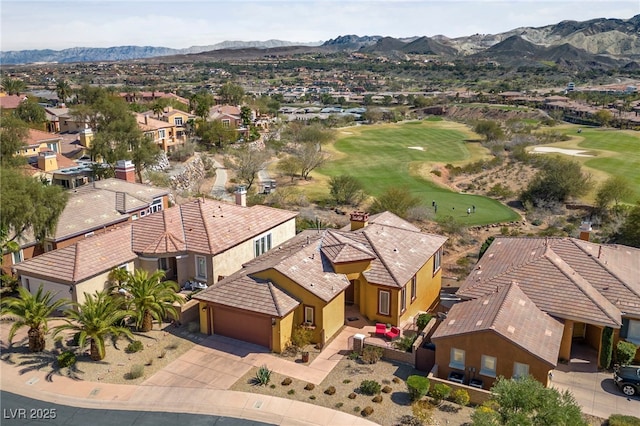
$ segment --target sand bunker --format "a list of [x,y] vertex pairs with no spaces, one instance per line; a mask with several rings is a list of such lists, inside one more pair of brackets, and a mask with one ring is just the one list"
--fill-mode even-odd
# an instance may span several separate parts
[[407,147],[410,149],[418,150],[423,151],[424,151],[424,147]]
[[588,151],[580,150],[568,149],[552,147],[535,147],[532,152],[537,153],[559,153],[572,156],[585,157],[594,157],[593,155],[583,154]]

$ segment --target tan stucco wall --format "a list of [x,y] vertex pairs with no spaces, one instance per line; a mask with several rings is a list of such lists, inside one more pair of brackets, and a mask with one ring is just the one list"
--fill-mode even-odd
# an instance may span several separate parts
[[[469,368],[475,368],[475,377],[482,379],[484,389],[490,389],[497,377],[502,376],[508,378],[513,377],[514,363],[517,362],[529,365],[529,374],[546,386],[548,382],[548,374],[554,367],[523,350],[494,332],[484,331],[457,336],[443,337],[434,340],[436,347],[436,363],[438,367],[438,377],[446,379],[451,371],[462,371],[449,367],[451,348],[455,348],[465,350],[465,364],[466,384],[473,373],[469,373]],[[496,377],[485,376],[480,374],[482,355],[496,357]]]
[[564,320],[564,328],[563,333],[559,355],[559,359],[567,360],[568,361],[571,357],[571,347],[573,336],[573,332],[574,322],[571,320]]
[[345,323],[345,319],[344,315],[345,311],[345,296],[344,292],[342,292],[326,305],[324,307],[321,312],[322,322],[324,330],[324,335],[325,341],[319,342],[323,345],[340,330]]
[[272,350],[277,353],[281,353],[290,343],[291,339],[291,335],[294,327],[294,311],[291,311],[290,313],[281,318],[276,319],[276,324],[273,331],[272,336]]
[[70,285],[66,284],[63,284],[26,275],[21,275],[21,286],[29,290],[31,294],[35,294],[40,286],[42,285],[44,292],[50,291],[53,296],[53,302],[64,298],[73,301],[74,295],[69,292]]

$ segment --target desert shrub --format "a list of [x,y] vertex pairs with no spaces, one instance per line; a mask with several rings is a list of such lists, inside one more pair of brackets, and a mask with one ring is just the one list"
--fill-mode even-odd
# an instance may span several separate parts
[[144,366],[142,365],[136,364],[131,366],[129,373],[127,374],[127,378],[133,380],[131,379],[136,379],[143,376],[144,372]]
[[389,386],[384,386],[381,391],[384,393],[388,393],[387,394],[392,392],[392,388]]
[[359,406],[355,406],[353,410],[354,412],[358,412],[362,410],[361,409]]
[[161,359],[165,357],[166,355],[166,350],[162,350],[158,356],[159,359]]
[[345,404],[341,402],[339,402],[335,404],[335,408],[339,409],[340,408]]
[[342,383],[345,384],[351,383],[351,380],[349,379],[344,379]]
[[355,399],[357,396],[357,394],[353,392],[349,394],[348,397],[350,399]]
[[304,389],[310,391],[314,389],[315,387],[316,386],[312,383],[307,383]]
[[149,358],[145,364],[147,366],[152,366],[153,364],[153,360],[154,362],[153,358]]
[[364,349],[361,357],[362,361],[368,364],[374,364],[378,362],[381,358],[383,353],[383,348],[372,346],[366,346]]
[[628,416],[619,414],[614,414],[609,417],[607,421],[609,426],[640,426],[640,418],[632,416]]
[[348,357],[351,360],[357,360],[359,357],[360,356],[359,353],[354,351],[355,352],[351,352]]
[[431,424],[433,419],[434,405],[427,401],[423,400],[421,401],[415,401],[412,405],[412,410],[414,417],[421,421],[424,424]]
[[420,332],[421,331],[428,325],[428,324],[432,317],[429,313],[424,313],[419,315],[416,321],[416,324]]
[[616,358],[617,362],[621,365],[628,365],[634,360],[636,352],[638,348],[636,345],[630,342],[623,341],[619,341],[616,348]]
[[267,365],[262,365],[258,370],[255,377],[254,382],[259,385],[265,386],[270,382],[271,378],[272,371],[268,369]]
[[372,400],[372,402],[379,403],[381,403],[383,399],[384,398],[380,395],[376,395]]
[[416,375],[412,375],[408,377],[406,382],[409,394],[412,401],[416,401],[425,396],[429,390],[430,383],[427,377]]
[[301,349],[310,344],[312,336],[312,330],[305,327],[299,326],[294,329],[291,336],[291,344],[296,348],[300,350]]
[[311,395],[310,394],[309,399],[314,400],[316,399],[316,396],[315,395]]
[[417,338],[417,334],[413,336],[402,336],[401,338],[394,342],[395,347],[400,350],[406,352],[411,352],[413,344]]
[[365,380],[363,381],[362,381],[359,388],[362,393],[366,395],[375,395],[381,392],[381,384],[374,380]]
[[286,393],[289,395],[294,395],[295,393],[295,389],[291,389]]
[[125,350],[129,353],[135,353],[143,350],[144,346],[142,342],[138,340],[135,340],[128,344]]
[[364,417],[367,417],[371,415],[374,411],[372,407],[368,406],[361,411],[361,415]]
[[281,385],[286,386],[290,385],[292,383],[292,379],[287,377],[287,378],[284,379],[281,383]]
[[271,384],[269,387],[272,389],[275,389],[276,387],[276,385],[275,384]]
[[334,386],[331,386],[326,389],[325,389],[324,393],[328,395],[334,395],[336,392],[336,390]]
[[392,382],[397,384],[401,382],[401,379],[397,377],[394,377],[392,380]]
[[450,398],[454,403],[464,406],[468,405],[470,401],[470,397],[468,392],[464,389],[458,389],[456,390],[455,390],[451,393]]
[[433,399],[435,403],[439,403],[450,395],[451,391],[451,387],[443,383],[436,383],[430,391],[429,394]]
[[64,368],[72,366],[76,363],[76,356],[73,352],[69,351],[66,351],[61,353],[61,354],[57,356],[57,363],[60,368]]
[[412,415],[404,415],[400,417],[399,422],[401,425],[412,426],[422,426],[423,422],[419,419],[416,417]]

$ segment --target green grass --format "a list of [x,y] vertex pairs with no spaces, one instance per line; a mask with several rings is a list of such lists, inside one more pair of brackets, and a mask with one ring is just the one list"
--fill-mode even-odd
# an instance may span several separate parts
[[[516,220],[520,217],[514,211],[494,200],[480,196],[456,193],[436,185],[427,178],[421,177],[420,170],[430,171],[429,165],[435,163],[457,163],[474,161],[486,155],[486,150],[479,148],[477,144],[464,143],[472,136],[463,126],[441,121],[375,126],[349,129],[335,144],[334,148],[341,157],[328,163],[318,172],[329,177],[346,174],[354,176],[360,180],[367,194],[377,197],[390,187],[398,187],[403,188],[421,199],[423,204],[430,207],[435,199],[438,206],[436,220],[450,215],[466,225],[484,224]],[[475,204],[476,214],[467,215],[466,210]]]

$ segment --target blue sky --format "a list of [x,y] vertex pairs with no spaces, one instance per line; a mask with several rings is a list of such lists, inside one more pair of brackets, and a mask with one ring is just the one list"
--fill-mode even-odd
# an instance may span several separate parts
[[493,34],[524,26],[539,27],[570,19],[580,21],[597,18],[614,18],[627,19],[640,13],[640,0],[625,1],[607,0],[517,0],[504,1],[484,0],[409,0],[291,0],[287,1],[203,0],[77,0],[73,1],[55,0],[36,1],[24,0],[0,0],[0,50],[59,49],[74,47],[105,47],[125,45],[145,45],[181,48],[197,45],[209,45],[228,40],[263,40],[274,39],[305,42],[325,40],[347,34],[401,37],[444,35],[454,37],[483,33]]

